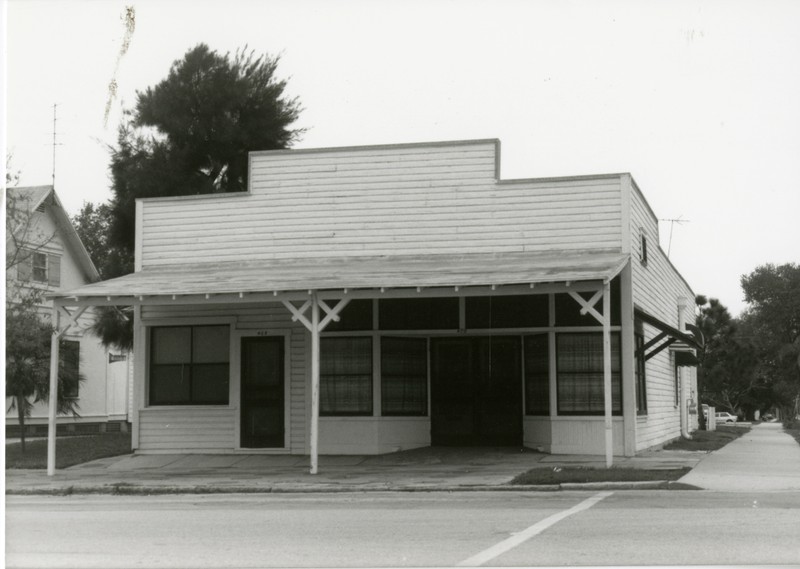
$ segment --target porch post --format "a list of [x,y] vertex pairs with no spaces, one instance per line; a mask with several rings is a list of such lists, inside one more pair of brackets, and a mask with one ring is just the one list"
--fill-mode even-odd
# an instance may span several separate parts
[[312,398],[310,430],[310,474],[316,474],[318,467],[318,436],[319,402],[320,360],[319,301],[315,290],[312,295],[311,311],[311,382]]
[[604,401],[605,423],[605,443],[606,467],[611,468],[613,461],[613,432],[612,409],[612,397],[611,350],[611,343],[610,328],[611,318],[610,295],[610,282],[605,280],[603,291],[603,348],[604,370]]
[[51,322],[54,328],[51,337],[50,372],[50,378],[48,416],[47,476],[53,476],[55,472],[56,446],[56,422],[58,390],[58,372],[60,340],[61,336],[60,329],[60,314],[58,308],[54,303]]

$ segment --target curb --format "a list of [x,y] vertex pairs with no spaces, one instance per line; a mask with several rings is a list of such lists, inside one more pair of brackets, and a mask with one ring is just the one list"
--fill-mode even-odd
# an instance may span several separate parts
[[6,489],[5,495],[29,496],[33,495],[56,496],[83,495],[165,495],[258,494],[314,494],[337,493],[366,493],[389,492],[419,493],[490,492],[549,492],[572,491],[623,490],[702,490],[698,487],[674,481],[646,481],[642,482],[572,483],[539,485],[465,486],[393,486],[375,487],[342,486],[330,487],[310,486],[306,487],[292,486],[280,487],[258,486],[227,487],[211,486],[137,486],[116,484],[99,486],[71,486],[59,488],[50,488]]

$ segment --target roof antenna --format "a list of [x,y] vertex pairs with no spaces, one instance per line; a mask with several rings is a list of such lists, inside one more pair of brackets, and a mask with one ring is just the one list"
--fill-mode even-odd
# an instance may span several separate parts
[[53,108],[53,151],[52,174],[52,186],[55,191],[55,178],[56,156],[56,146],[63,144],[56,141],[57,130],[56,132],[57,114],[57,104],[54,103]]
[[684,220],[681,213],[678,218],[674,219],[661,219],[658,221],[666,221],[670,222],[670,228],[668,248],[667,257],[669,258],[670,255],[672,238],[674,226],[676,223],[680,225],[690,222],[690,220]]

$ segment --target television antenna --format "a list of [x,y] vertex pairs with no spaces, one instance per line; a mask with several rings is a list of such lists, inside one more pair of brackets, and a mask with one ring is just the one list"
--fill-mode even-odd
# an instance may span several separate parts
[[56,126],[57,124],[57,104],[53,103],[53,140],[52,144],[53,148],[52,173],[52,185],[54,190],[55,188],[56,159],[56,147],[63,144],[58,142],[56,138],[57,134]]
[[690,220],[683,219],[681,214],[678,218],[672,219],[660,219],[660,221],[670,222],[670,227],[668,247],[667,255],[668,259],[670,255],[672,238],[674,226],[676,223],[679,225],[690,222]]

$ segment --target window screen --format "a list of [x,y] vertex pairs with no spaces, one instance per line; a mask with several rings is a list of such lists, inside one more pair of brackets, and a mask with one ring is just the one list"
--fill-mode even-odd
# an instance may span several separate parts
[[524,337],[525,381],[526,415],[549,415],[549,347],[548,334],[537,334]]
[[427,350],[427,338],[400,338],[382,337],[381,342],[381,393],[382,407],[381,414],[385,416],[427,416],[427,377],[428,373]]
[[[560,333],[556,335],[557,341],[557,380],[558,414],[563,415],[604,415],[604,374],[603,337],[602,333]],[[612,408],[612,414],[621,414],[621,385],[619,333],[611,333]]]
[[372,339],[368,337],[335,337],[321,339],[320,348],[320,415],[372,415]]

